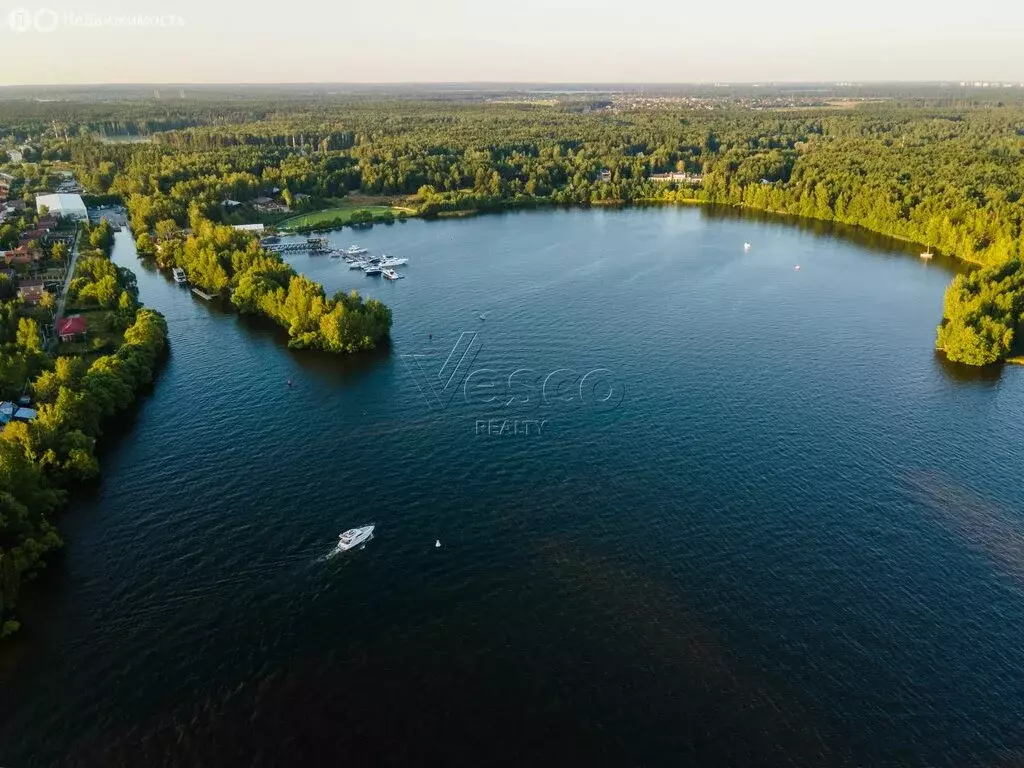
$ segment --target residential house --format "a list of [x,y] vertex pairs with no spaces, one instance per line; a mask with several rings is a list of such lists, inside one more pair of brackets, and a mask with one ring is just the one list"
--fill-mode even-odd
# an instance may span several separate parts
[[37,249],[29,249],[27,244],[21,244],[15,249],[3,252],[3,259],[7,266],[24,266],[35,265],[42,257],[42,252]]
[[26,304],[35,305],[41,301],[45,292],[44,281],[37,278],[28,278],[20,281],[19,286],[19,296]]
[[58,325],[58,335],[61,342],[72,342],[87,335],[88,330],[86,318],[79,315],[74,315],[62,319]]

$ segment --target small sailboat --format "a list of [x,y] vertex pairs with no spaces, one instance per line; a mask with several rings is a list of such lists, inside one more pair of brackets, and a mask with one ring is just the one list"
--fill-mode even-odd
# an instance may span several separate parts
[[931,253],[930,248],[920,254],[920,258],[924,260],[931,260],[934,254]]

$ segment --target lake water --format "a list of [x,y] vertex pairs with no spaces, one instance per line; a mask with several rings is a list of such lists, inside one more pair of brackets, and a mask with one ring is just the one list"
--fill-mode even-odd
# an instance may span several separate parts
[[[118,235],[114,260],[138,271],[141,299],[167,316],[173,351],[154,391],[103,457],[103,485],[61,520],[68,546],[34,593],[23,634],[0,657],[0,765],[537,764],[694,765],[978,765],[1019,761],[1024,734],[1024,369],[970,371],[946,364],[931,348],[951,267],[885,241],[774,221],[717,216],[708,210],[550,211],[395,225],[330,237],[410,259],[403,281],[369,278],[328,257],[295,256],[294,265],[332,290],[356,288],[391,305],[395,322],[391,349],[349,360],[287,350],[280,332],[203,301],[136,262],[129,235]],[[329,557],[339,531],[375,522],[378,535],[365,549]]]

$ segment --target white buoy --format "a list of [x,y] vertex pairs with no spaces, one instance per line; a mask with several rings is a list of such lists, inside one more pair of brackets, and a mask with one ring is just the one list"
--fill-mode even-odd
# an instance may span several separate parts
[[441,543],[438,538],[435,543],[435,548],[439,548],[441,547]]
[[800,265],[796,265],[795,268],[795,270],[799,270],[800,269]]

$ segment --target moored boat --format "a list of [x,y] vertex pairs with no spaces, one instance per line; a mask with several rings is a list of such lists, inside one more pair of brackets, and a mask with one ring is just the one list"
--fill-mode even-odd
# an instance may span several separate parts
[[381,269],[378,265],[370,264],[366,266],[365,265],[364,270],[365,274],[372,276],[376,276],[381,274]]
[[175,281],[180,284],[187,284],[187,277],[185,272],[183,268],[177,267],[172,268],[172,274]]
[[393,269],[389,268],[384,268],[380,271],[384,277],[390,280],[396,280],[405,276],[398,273]]

